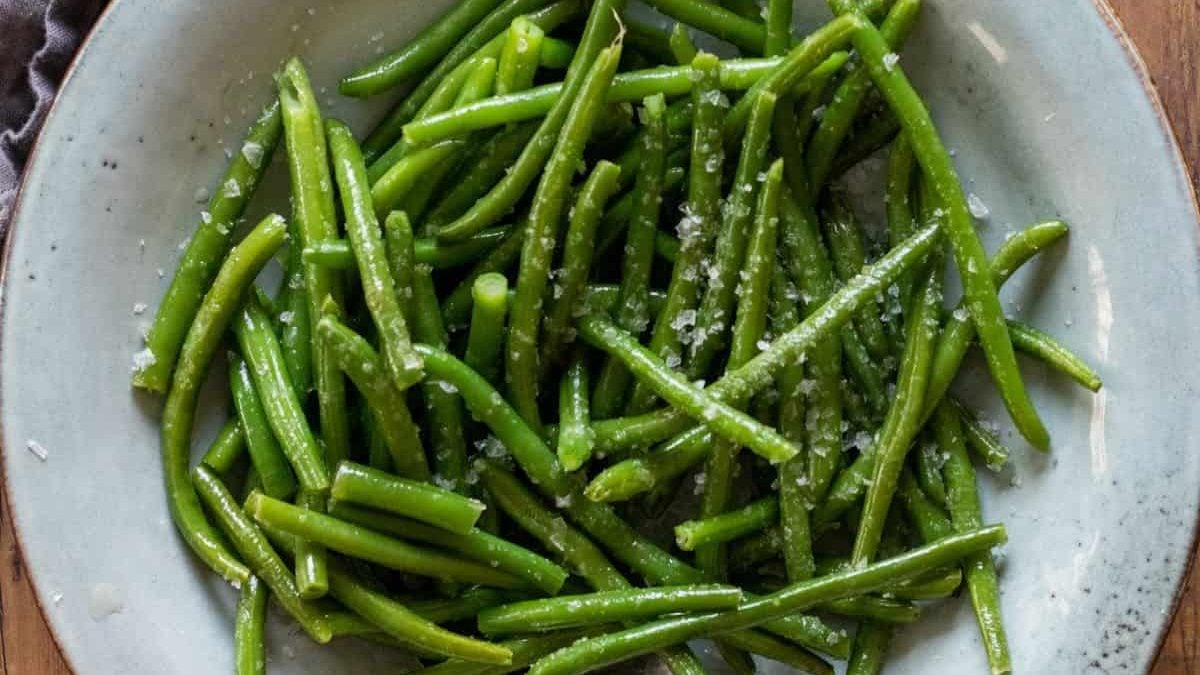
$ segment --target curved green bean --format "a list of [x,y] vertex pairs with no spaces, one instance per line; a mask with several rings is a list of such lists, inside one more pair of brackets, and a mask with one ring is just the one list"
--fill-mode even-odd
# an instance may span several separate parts
[[246,439],[239,419],[235,415],[225,423],[203,456],[201,462],[218,474],[223,476],[230,471],[246,453]]
[[178,356],[206,293],[233,244],[233,232],[270,162],[282,132],[280,107],[277,101],[271,101],[249,129],[239,152],[233,155],[201,218],[200,222],[190,240],[147,334],[145,350],[139,355],[133,380],[135,386],[161,393],[167,392]]
[[513,124],[502,129],[488,139],[480,150],[478,161],[465,169],[454,184],[430,210],[425,219],[428,227],[436,231],[462,215],[473,204],[497,184],[533,137],[539,126],[536,122],[527,121]]
[[735,608],[742,600],[742,592],[738,587],[718,585],[697,585],[693,586],[669,586],[644,589],[633,589],[599,592],[583,595],[566,595],[548,599],[523,601],[482,610],[478,617],[479,630],[486,635],[539,632],[640,619],[681,612],[696,612]]
[[297,486],[296,479],[285,455],[274,435],[255,388],[250,370],[244,361],[235,355],[231,355],[229,366],[229,377],[233,400],[243,432],[243,438],[265,493],[275,498],[288,499],[295,491]]
[[1088,364],[1062,344],[1049,335],[1029,325],[1010,319],[1007,323],[1013,345],[1017,350],[1038,358],[1053,368],[1066,375],[1090,391],[1097,392],[1102,386],[1102,379]]
[[241,297],[250,288],[254,278],[282,244],[286,235],[286,224],[278,215],[271,215],[266,218],[240,243],[226,257],[198,308],[184,339],[163,410],[161,436],[164,477],[172,517],[181,534],[199,558],[225,579],[242,583],[250,571],[229,551],[203,513],[188,475],[193,427],[198,396],[209,366]]

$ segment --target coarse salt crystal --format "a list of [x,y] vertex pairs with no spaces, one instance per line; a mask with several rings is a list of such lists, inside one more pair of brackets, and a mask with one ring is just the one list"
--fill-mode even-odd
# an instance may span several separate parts
[[256,169],[260,167],[264,156],[264,149],[262,145],[256,142],[248,141],[242,146],[241,153],[248,163]]
[[886,70],[892,71],[897,64],[900,58],[898,54],[893,52],[886,54],[883,58],[883,64]]
[[37,441],[33,439],[28,439],[26,445],[27,449],[42,462],[46,462],[48,458],[48,452],[46,448]]
[[196,203],[203,203],[207,202],[210,196],[209,190],[205,187],[201,187],[196,189],[193,196]]
[[134,303],[132,310],[133,315],[141,315],[146,311],[148,307],[146,303]]
[[978,219],[986,219],[990,214],[990,210],[980,197],[973,192],[968,194],[968,207],[972,215]]
[[143,371],[156,363],[156,358],[154,354],[148,347],[134,354],[133,359],[133,367],[135,371]]

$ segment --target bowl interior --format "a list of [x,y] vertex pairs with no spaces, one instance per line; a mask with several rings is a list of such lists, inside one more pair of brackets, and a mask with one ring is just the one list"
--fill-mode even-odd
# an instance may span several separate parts
[[[401,3],[365,0],[297,5],[260,0],[214,0],[204,3],[121,0],[98,27],[51,116],[29,169],[8,251],[0,357],[4,462],[16,525],[47,616],[76,671],[206,673],[230,664],[233,591],[194,562],[169,522],[161,486],[157,428],[159,401],[129,389],[131,360],[204,199],[249,120],[273,93],[272,72],[292,53],[305,59],[324,109],[364,132],[389,101],[356,102],[335,95],[336,76],[411,36],[449,2]],[[1188,347],[1200,330],[1196,215],[1186,174],[1136,67],[1089,0],[930,1],[900,65],[913,74],[955,156],[967,187],[991,212],[979,225],[991,251],[1008,233],[1036,220],[1061,217],[1073,226],[1070,238],[1021,271],[1003,292],[1009,311],[1059,337],[1100,369],[1107,387],[1095,396],[1026,360],[1024,372],[1054,437],[1053,453],[1038,455],[1011,433],[978,363],[970,363],[961,391],[999,422],[1016,460],[1002,475],[981,473],[987,519],[1007,523],[1011,540],[1003,552],[1003,605],[1017,668],[1024,673],[1144,668],[1152,657],[1192,542],[1200,484],[1194,392],[1200,373]],[[889,673],[984,672],[984,660],[967,601],[929,606],[922,621],[899,632]],[[395,653],[351,640],[319,650],[280,617],[269,640],[273,672],[324,672],[336,666],[392,668],[402,661]],[[285,169],[277,161],[256,212],[285,208]],[[216,396],[205,407],[196,447],[212,436],[223,410]],[[797,20],[811,24],[825,13],[806,1]],[[864,190],[867,214],[880,210],[880,192]],[[31,440],[49,451],[44,462],[24,449]]]

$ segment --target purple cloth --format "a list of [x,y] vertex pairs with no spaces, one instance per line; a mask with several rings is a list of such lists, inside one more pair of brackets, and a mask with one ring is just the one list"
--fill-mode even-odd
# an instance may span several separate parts
[[83,38],[98,17],[108,0],[0,0],[0,237],[6,229],[21,173],[37,134],[51,105],[59,84]]

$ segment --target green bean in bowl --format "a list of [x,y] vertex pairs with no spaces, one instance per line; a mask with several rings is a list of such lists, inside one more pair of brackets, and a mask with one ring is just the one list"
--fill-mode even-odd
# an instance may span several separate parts
[[[1055,219],[1029,225],[988,256],[947,144],[896,56],[920,15],[921,0],[827,0],[834,18],[806,35],[793,29],[792,1],[648,0],[667,22],[645,23],[620,0],[461,0],[412,40],[344,75],[339,92],[357,98],[399,95],[394,107],[367,134],[323,115],[303,63],[286,59],[270,103],[244,136],[254,155],[234,154],[155,315],[132,383],[163,395],[162,444],[167,506],[182,537],[210,569],[241,589],[233,633],[237,673],[262,673],[269,597],[317,643],[358,635],[373,649],[407,649],[428,673],[582,673],[653,653],[674,673],[705,672],[691,641],[706,637],[734,673],[753,669],[753,657],[781,662],[799,672],[830,673],[839,660],[855,675],[881,672],[893,632],[932,604],[970,602],[992,674],[1012,671],[993,552],[1008,536],[980,504],[979,487],[1011,452],[951,385],[975,345],[1015,429],[1034,452],[1048,452],[1051,439],[1022,382],[1017,351],[1094,392],[1101,377],[1051,335],[1003,314],[997,290],[1019,267],[1066,237],[1069,226]],[[198,466],[188,464],[201,382],[214,369],[228,369],[231,412],[220,436]],[[290,208],[249,228],[236,227],[255,194],[273,154],[289,172]],[[882,216],[873,219],[845,172],[873,155],[883,159]],[[284,284],[269,289],[260,271],[284,257]],[[720,57],[694,45],[699,34],[728,44]],[[673,527],[674,539],[652,536],[652,523]]]

